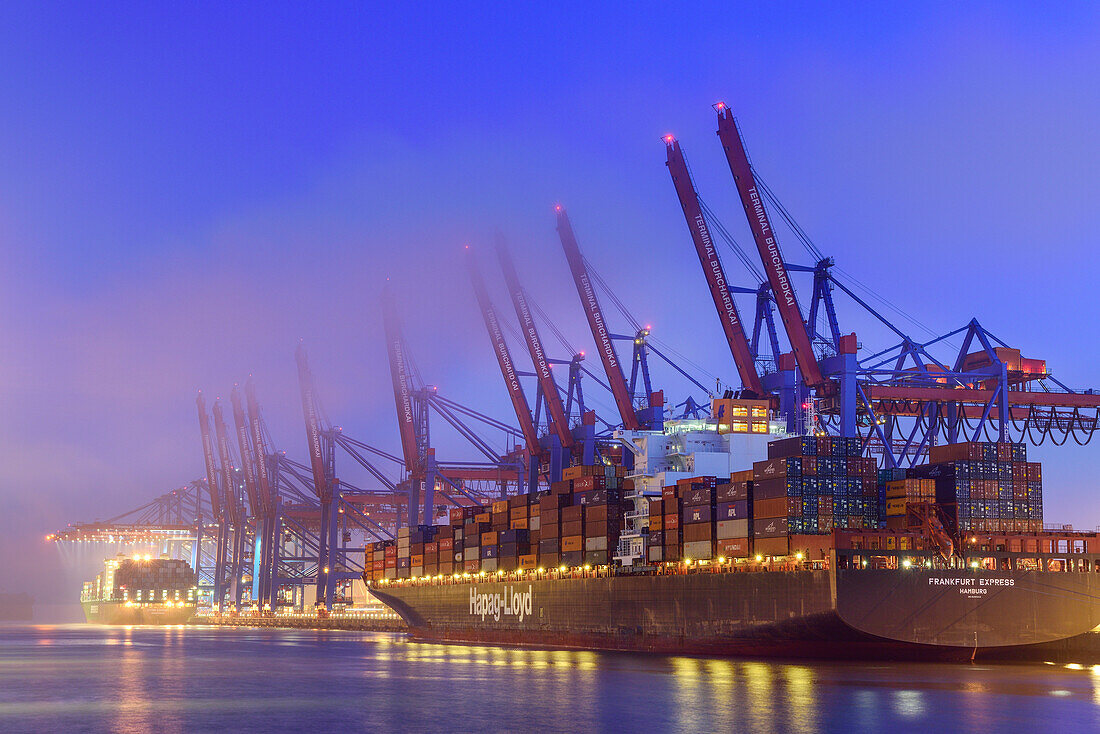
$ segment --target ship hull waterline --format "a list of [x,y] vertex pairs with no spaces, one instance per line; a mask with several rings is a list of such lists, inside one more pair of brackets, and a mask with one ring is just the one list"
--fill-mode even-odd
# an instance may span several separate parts
[[722,656],[845,659],[984,660],[1043,659],[1052,646],[1072,655],[1075,641],[1100,625],[1100,579],[1098,574],[1027,571],[906,570],[792,571],[563,578],[434,584],[371,584],[370,592],[404,618],[414,638],[457,642]]
[[86,621],[91,624],[124,625],[185,625],[196,613],[196,606],[175,606],[170,608],[159,605],[137,605],[129,606],[119,601],[110,600],[106,601],[81,601]]

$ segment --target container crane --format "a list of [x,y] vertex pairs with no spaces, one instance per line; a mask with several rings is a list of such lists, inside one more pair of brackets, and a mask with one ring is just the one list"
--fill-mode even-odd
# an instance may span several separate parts
[[642,428],[634,408],[618,356],[614,347],[610,330],[607,325],[593,284],[590,278],[569,219],[563,207],[556,205],[557,229],[574,282],[600,356],[624,429],[633,431]]
[[223,603],[225,591],[225,580],[223,571],[225,567],[228,544],[229,529],[219,490],[220,484],[213,441],[204,396],[200,390],[196,401],[206,476],[213,518],[218,527],[215,555],[215,562],[213,578],[213,603],[216,609]]
[[538,465],[543,452],[540,445],[537,429],[533,419],[530,407],[494,307],[491,301],[471,250],[466,246],[467,262],[473,287],[488,334],[525,442],[529,461],[528,478],[528,491],[536,491],[538,482]]
[[275,597],[277,589],[274,583],[275,570],[278,564],[277,548],[278,538],[278,516],[280,503],[272,485],[263,433],[263,425],[254,382],[250,375],[245,386],[245,395],[258,494],[260,499],[262,520],[260,538],[260,578],[258,590],[258,599],[262,605],[267,604],[273,609],[276,601]]
[[698,196],[679,143],[673,136],[669,135],[665,137],[667,153],[666,162],[715,306],[718,312],[724,333],[739,374],[743,388],[754,397],[764,396],[765,391],[755,365],[754,352],[749,343],[743,323],[708,227]]
[[508,248],[503,238],[497,237],[496,248],[498,257],[508,290],[528,348],[538,381],[542,398],[546,406],[552,432],[564,448],[572,448],[575,442],[568,423],[568,415],[565,411],[558,387],[552,374],[552,364],[546,353],[525,291],[520,282]]
[[220,400],[215,400],[212,409],[216,444],[221,465],[221,472],[226,514],[233,531],[233,540],[231,554],[227,559],[230,576],[229,591],[234,604],[239,607],[241,603],[243,590],[241,575],[247,533],[245,512],[234,480],[234,469],[231,457],[229,439]]
[[758,189],[739,129],[731,111],[723,102],[715,105],[718,116],[718,135],[721,142],[759,254],[763,263],[780,316],[803,381],[808,387],[819,390],[826,388],[826,382],[813,352],[810,340],[795,293],[774,232],[765,209],[762,194]]
[[392,292],[387,284],[383,292],[382,308],[386,341],[403,455],[406,470],[409,475],[409,492],[408,523],[411,528],[420,523],[420,504],[423,491],[424,515],[425,522],[431,521],[436,477],[434,453],[429,450],[427,431],[427,406],[425,401],[416,401],[407,361],[406,348]]
[[320,522],[318,564],[316,580],[317,588],[317,603],[329,608],[332,604],[335,592],[335,550],[337,543],[338,522],[336,517],[337,503],[332,502],[334,489],[338,484],[332,468],[334,456],[330,446],[327,452],[322,442],[322,436],[312,375],[310,371],[304,347],[300,343],[296,352],[296,357],[303,412],[314,490],[320,503]]

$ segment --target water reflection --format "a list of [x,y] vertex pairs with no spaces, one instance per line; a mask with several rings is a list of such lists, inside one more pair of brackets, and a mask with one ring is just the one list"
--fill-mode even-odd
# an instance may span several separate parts
[[0,731],[127,731],[184,732],[199,730],[265,731],[298,729],[337,730],[495,731],[523,728],[539,731],[865,731],[930,729],[984,731],[1069,725],[1080,731],[1100,731],[1100,665],[977,666],[799,663],[506,648],[411,641],[392,635],[263,630],[60,627],[56,628],[0,628]]

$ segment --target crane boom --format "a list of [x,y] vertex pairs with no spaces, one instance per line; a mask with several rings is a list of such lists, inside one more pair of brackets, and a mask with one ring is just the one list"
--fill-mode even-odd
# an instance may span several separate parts
[[825,382],[815,356],[787,269],[781,255],[776,237],[767,215],[737,124],[730,109],[722,102],[715,105],[718,114],[718,134],[722,145],[771,287],[781,318],[804,382],[811,387],[821,387]]
[[271,482],[266,461],[266,453],[259,406],[253,381],[250,376],[245,387],[246,402],[252,441],[256,471],[256,480],[258,492],[265,515],[270,515],[275,505],[272,497]]
[[610,331],[606,324],[595,290],[588,273],[568,217],[563,207],[558,204],[556,208],[557,218],[557,229],[575,284],[620,415],[626,430],[639,430],[640,423],[636,415],[619,360],[615,351]]
[[485,285],[474,258],[473,252],[467,249],[467,261],[474,290],[493,349],[495,354],[530,456],[538,456],[540,452],[537,429],[534,423],[528,401],[521,384],[495,309],[489,298]]
[[500,263],[516,314],[519,320],[554,431],[563,446],[569,448],[573,446],[574,440],[568,425],[568,420],[557,385],[554,380],[551,365],[546,355],[526,294],[519,281],[515,267],[503,238],[497,238],[497,252]]
[[318,418],[313,381],[304,348],[300,343],[296,350],[296,358],[306,432],[315,492],[323,504],[331,501],[332,490],[325,472],[324,459],[321,443],[320,423]]
[[226,512],[229,520],[232,525],[239,527],[243,518],[240,509],[238,496],[234,486],[232,471],[233,469],[228,438],[228,433],[224,419],[220,400],[215,400],[212,409],[216,442],[220,460]]
[[254,454],[251,444],[251,440],[238,386],[234,385],[231,394],[231,402],[234,424],[245,482],[246,491],[249,501],[251,512],[255,517],[261,515],[261,502],[257,488],[254,466]]
[[701,265],[703,270],[743,387],[757,396],[764,395],[763,385],[758,374],[743,324],[699,202],[698,196],[679,143],[670,135],[665,138],[668,167]]
[[204,398],[200,390],[197,397],[197,407],[205,468],[212,510],[215,520],[222,520],[223,511],[219,494],[219,485],[217,467],[215,459],[214,447],[210,429],[209,420]]
[[406,469],[410,473],[415,473],[420,464],[418,445],[416,437],[416,423],[412,397],[412,390],[405,357],[405,346],[400,327],[392,294],[387,288],[384,292],[382,305],[385,335],[398,420],[400,437]]

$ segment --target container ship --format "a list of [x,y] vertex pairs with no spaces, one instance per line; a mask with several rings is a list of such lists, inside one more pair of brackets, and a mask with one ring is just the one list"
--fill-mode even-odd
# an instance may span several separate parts
[[87,623],[164,625],[185,624],[195,614],[197,599],[196,576],[189,564],[181,560],[163,558],[155,559],[148,555],[126,557],[120,556],[105,561],[104,570],[92,581],[85,582],[81,597],[81,602]]
[[[880,471],[872,459],[862,457],[858,438],[757,436],[749,448],[708,427],[670,423],[663,434],[631,437],[640,449],[632,476],[620,466],[573,466],[545,491],[511,497],[486,507],[455,508],[447,524],[399,530],[397,539],[368,545],[364,577],[372,594],[404,618],[415,637],[451,641],[713,655],[917,659],[1048,659],[1052,648],[1069,651],[1091,645],[1100,621],[1100,538],[1094,533],[1043,530],[1041,465],[1028,461],[1024,444],[975,442],[934,446],[925,465]],[[692,474],[691,468],[720,469],[723,456],[733,462],[756,448],[766,453],[744,470]]]

